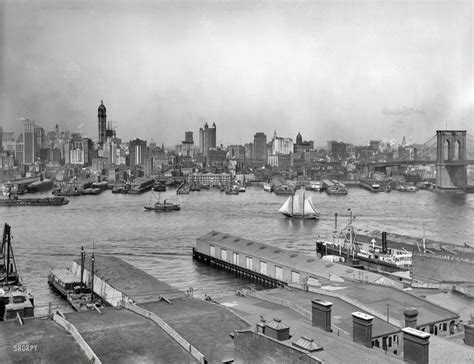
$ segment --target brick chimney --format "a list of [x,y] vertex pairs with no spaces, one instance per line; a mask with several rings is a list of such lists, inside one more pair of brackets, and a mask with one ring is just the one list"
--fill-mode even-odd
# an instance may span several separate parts
[[465,332],[464,342],[465,344],[470,346],[474,346],[474,323],[470,323],[468,324],[464,324],[464,334]]
[[417,321],[418,311],[416,308],[411,307],[406,309],[403,312],[405,319],[405,327],[409,327],[414,328],[416,329],[417,325]]
[[430,334],[410,327],[402,328],[403,334],[403,360],[410,363],[423,364],[429,364],[429,340]]
[[331,332],[331,324],[332,302],[325,301],[318,299],[314,299],[310,302],[312,302],[312,326],[315,326],[321,328],[326,331]]
[[373,323],[372,322],[374,318],[373,316],[360,312],[352,312],[353,322],[353,341],[361,344],[367,347],[372,348],[372,327]]
[[287,324],[282,323],[280,319],[274,318],[271,322],[266,324],[265,327],[265,335],[266,335],[279,341],[289,340],[290,336],[289,331],[289,326],[285,325]]

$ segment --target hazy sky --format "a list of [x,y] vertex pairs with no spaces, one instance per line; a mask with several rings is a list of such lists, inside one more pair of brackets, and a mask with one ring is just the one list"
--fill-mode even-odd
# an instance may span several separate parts
[[20,117],[33,119],[48,132],[57,122],[61,128],[77,132],[83,122],[82,131],[93,139],[97,139],[97,108],[102,98],[107,108],[107,116],[117,127],[118,136],[126,140],[137,137],[172,146],[184,139],[184,131],[191,130],[197,143],[199,127],[205,122],[217,124],[217,142],[225,144],[250,142],[257,131],[264,131],[270,138],[275,128],[279,136],[295,138],[297,133],[323,146],[329,138],[364,144],[370,139],[411,137],[418,142],[424,142],[447,124],[449,129],[466,129],[473,134],[473,1],[465,1],[266,1],[39,1],[0,0],[0,122],[4,130],[21,130]]

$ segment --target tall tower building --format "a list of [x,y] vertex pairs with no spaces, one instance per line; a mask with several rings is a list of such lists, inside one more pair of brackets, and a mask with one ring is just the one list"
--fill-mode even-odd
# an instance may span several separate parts
[[106,109],[103,103],[103,100],[101,100],[101,104],[98,109],[98,143],[102,145],[105,141],[106,139]]
[[203,155],[207,157],[208,155],[209,148],[216,148],[216,126],[214,122],[212,126],[210,129],[207,123],[205,123],[203,128],[200,128],[199,132],[200,142],[200,151]]
[[266,135],[262,132],[259,132],[254,135],[254,144],[253,142],[254,149],[253,158],[254,156],[255,160],[261,161],[265,161],[266,163],[266,155],[267,155],[266,151],[267,139]]
[[36,151],[35,142],[36,141],[35,134],[35,124],[33,120],[26,119],[24,122],[24,127],[23,140],[24,144],[23,149],[23,164],[26,165],[33,164],[35,161],[35,149]]

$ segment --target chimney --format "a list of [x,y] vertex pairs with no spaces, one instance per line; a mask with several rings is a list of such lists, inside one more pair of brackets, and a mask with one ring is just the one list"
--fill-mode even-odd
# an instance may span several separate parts
[[331,322],[332,302],[325,301],[318,299],[312,299],[312,326],[315,326],[321,328],[326,331],[331,332]]
[[416,329],[417,327],[417,318],[418,312],[416,308],[411,307],[406,309],[403,312],[405,319],[405,327],[408,327]]
[[430,334],[424,332],[410,327],[402,328],[403,334],[403,360],[410,363],[423,364],[429,364],[429,340]]
[[388,250],[387,247],[387,234],[386,232],[382,232],[382,254],[386,254]]
[[465,344],[470,346],[474,346],[474,323],[470,323],[468,324],[464,324],[464,334],[465,332],[464,342]]
[[352,312],[353,320],[353,341],[364,345],[369,348],[372,348],[372,322],[374,318],[373,316],[360,312]]
[[270,323],[266,324],[264,329],[265,335],[266,335],[279,341],[282,341],[287,340],[290,338],[289,331],[289,326],[286,325],[282,323],[280,319],[274,318]]

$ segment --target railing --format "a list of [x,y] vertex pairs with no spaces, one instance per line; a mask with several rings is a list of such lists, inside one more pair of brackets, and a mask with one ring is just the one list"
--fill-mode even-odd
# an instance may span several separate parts
[[126,301],[122,301],[122,306],[127,309],[140,315],[153,321],[154,322],[169,335],[182,347],[192,355],[196,359],[201,363],[207,363],[207,362],[203,354],[178,333],[156,314],[140,307],[132,304]]
[[65,329],[71,334],[74,339],[85,353],[88,359],[92,363],[97,364],[101,364],[101,361],[87,343],[79,332],[74,325],[70,322],[58,311],[52,314],[52,319]]

